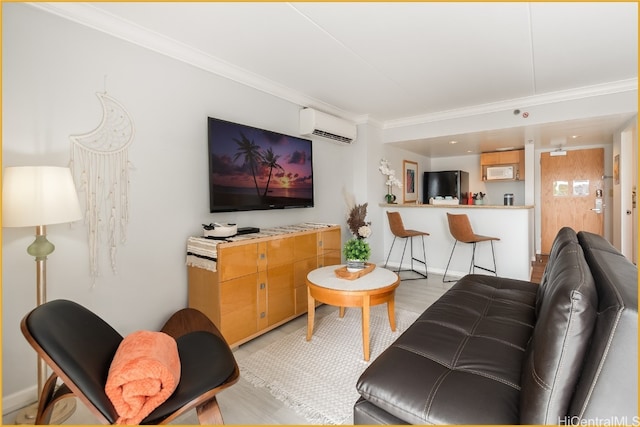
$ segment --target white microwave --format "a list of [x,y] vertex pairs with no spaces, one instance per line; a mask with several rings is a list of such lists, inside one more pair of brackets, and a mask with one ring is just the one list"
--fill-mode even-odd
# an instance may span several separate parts
[[515,166],[487,166],[485,172],[486,180],[503,180],[514,179],[515,175]]

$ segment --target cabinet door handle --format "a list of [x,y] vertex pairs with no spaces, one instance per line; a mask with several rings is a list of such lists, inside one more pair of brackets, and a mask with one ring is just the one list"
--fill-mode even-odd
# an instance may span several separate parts
[[266,317],[266,313],[265,312],[261,312],[260,314],[260,318],[264,318]]
[[260,284],[259,288],[261,289],[265,289],[266,286],[265,283],[260,283]]

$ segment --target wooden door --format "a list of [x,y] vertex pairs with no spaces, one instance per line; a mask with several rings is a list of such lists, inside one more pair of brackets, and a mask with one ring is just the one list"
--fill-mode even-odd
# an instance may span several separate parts
[[604,231],[603,197],[604,185],[602,178],[604,174],[604,148],[588,149],[567,151],[565,156],[551,156],[549,152],[541,153],[541,253],[549,255],[554,238],[561,227],[568,226],[577,231],[583,230],[603,235]]
[[220,296],[221,332],[229,344],[235,343],[252,335],[258,331],[258,317],[259,305],[257,288],[258,274],[254,273],[220,283]]
[[295,293],[293,283],[294,271],[292,263],[279,266],[267,269],[267,311],[268,325],[271,326],[295,315]]
[[308,307],[306,277],[308,273],[318,267],[317,262],[317,258],[315,257],[294,262],[294,279],[295,301],[295,313],[298,314],[306,312]]
[[317,248],[318,244],[317,242],[318,238],[316,233],[311,233],[295,236],[294,245],[294,258],[296,261],[312,257],[317,257],[318,250]]
[[225,281],[258,272],[258,266],[260,262],[257,262],[258,256],[258,244],[244,244],[230,247],[224,246],[222,247],[218,246],[218,260],[217,264],[219,273],[219,281]]
[[322,267],[332,265],[336,265],[341,263],[341,233],[340,229],[318,232],[318,267]]

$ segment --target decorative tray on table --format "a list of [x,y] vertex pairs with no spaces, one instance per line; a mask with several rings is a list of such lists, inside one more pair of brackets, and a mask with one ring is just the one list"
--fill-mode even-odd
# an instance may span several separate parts
[[365,263],[365,268],[358,271],[353,272],[349,272],[346,266],[343,266],[335,270],[335,275],[339,278],[350,280],[354,280],[359,278],[369,273],[374,270],[376,265],[372,263]]

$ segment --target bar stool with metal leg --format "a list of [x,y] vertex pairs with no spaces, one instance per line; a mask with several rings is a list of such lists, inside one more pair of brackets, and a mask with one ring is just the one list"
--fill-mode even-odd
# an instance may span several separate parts
[[[448,222],[451,235],[453,236],[455,240],[448,263],[443,276],[443,282],[454,282],[458,280],[446,280],[446,275],[456,246],[457,242],[468,243],[473,245],[471,262],[469,270],[469,275],[477,268],[488,272],[493,273],[497,276],[495,254],[493,242],[495,240],[500,240],[499,238],[474,234],[467,214],[453,214],[447,213]],[[484,241],[490,241],[494,265],[493,270],[479,266],[475,264],[475,256],[476,244]]]
[[[428,276],[426,260],[426,253],[424,241],[424,236],[429,236],[429,233],[415,230],[408,230],[404,228],[403,222],[399,212],[387,212],[390,228],[394,238],[384,266],[386,268],[397,237],[405,239],[405,242],[399,266],[396,272],[399,275],[401,271],[411,271],[420,275],[422,277],[407,278],[403,278],[403,280],[410,280],[423,278],[427,278]],[[413,237],[420,237],[422,241],[423,255],[423,260],[415,258],[413,254]],[[401,270],[407,244],[410,243],[411,269],[409,270]],[[413,265],[414,261],[424,264],[425,274],[415,269]]]

